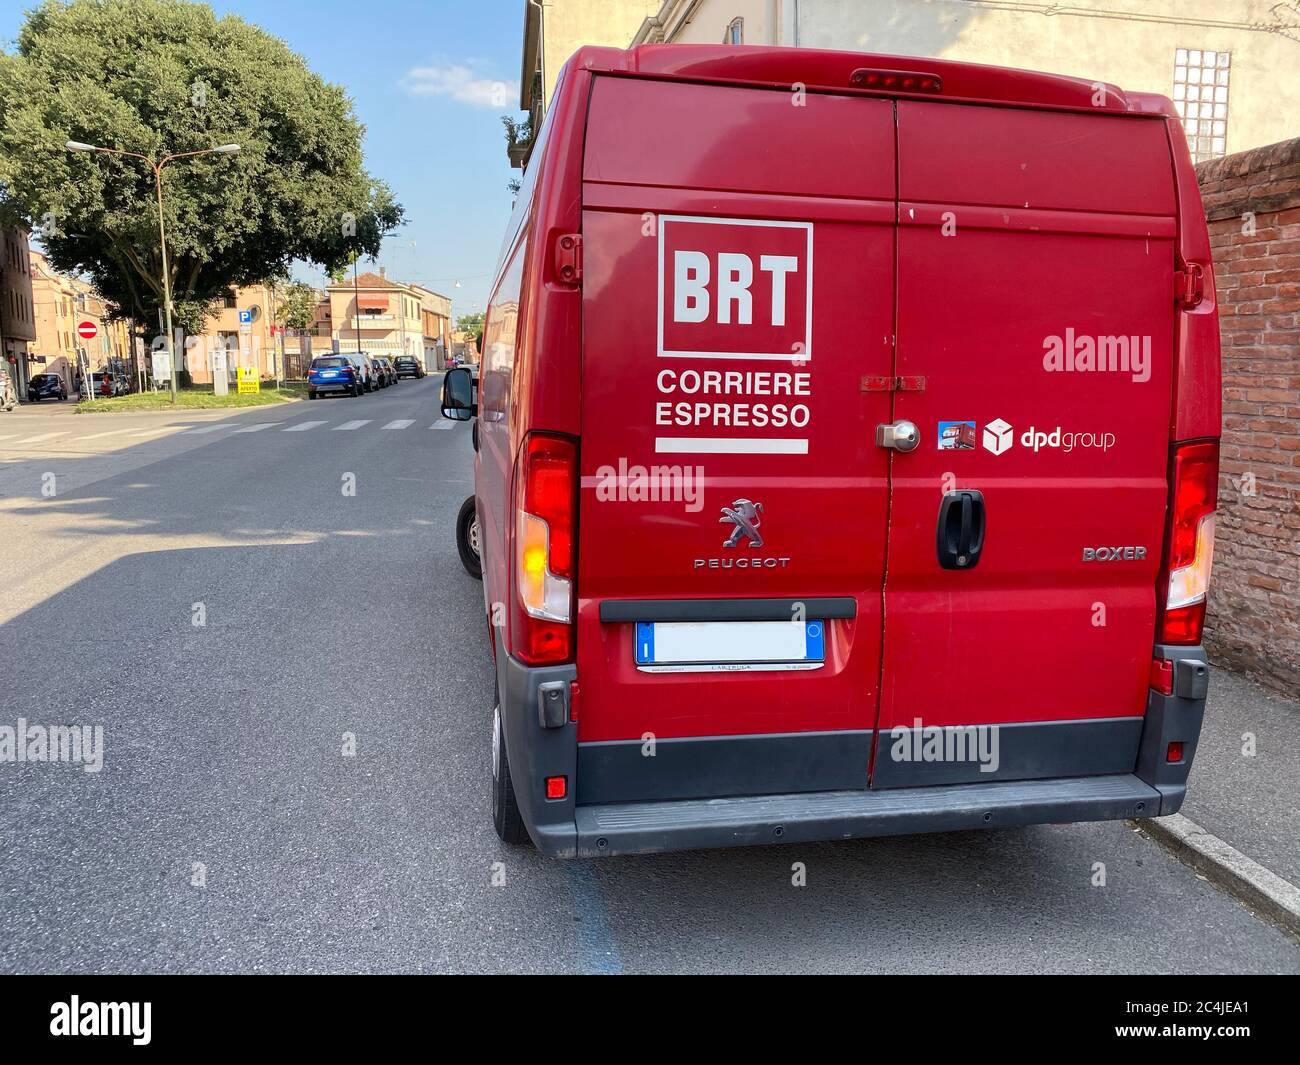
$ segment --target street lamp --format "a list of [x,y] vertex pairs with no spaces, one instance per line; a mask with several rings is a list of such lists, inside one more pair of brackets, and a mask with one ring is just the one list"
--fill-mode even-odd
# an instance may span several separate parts
[[162,184],[162,170],[170,163],[180,159],[209,154],[231,155],[240,152],[240,144],[231,143],[200,150],[169,154],[156,161],[151,157],[143,154],[68,140],[65,144],[67,150],[77,152],[97,152],[141,159],[150,165],[154,172],[156,188],[161,251],[166,339],[170,360],[170,394],[173,405],[177,401],[178,371],[172,339],[172,302],[170,284],[170,273],[165,238],[165,229]]

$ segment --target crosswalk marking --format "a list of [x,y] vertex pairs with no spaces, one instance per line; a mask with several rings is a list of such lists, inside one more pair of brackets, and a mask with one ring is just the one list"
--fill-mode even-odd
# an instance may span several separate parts
[[[11,448],[20,448],[70,436],[75,439],[62,441],[57,447],[102,440],[111,448],[114,442],[105,438],[125,437],[134,439],[156,437],[166,434],[177,435],[203,435],[216,433],[226,430],[230,435],[259,432],[274,429],[284,432],[305,432],[326,426],[333,431],[353,431],[369,426],[381,430],[401,431],[412,427],[419,422],[415,418],[399,418],[381,422],[368,418],[348,420],[337,424],[325,419],[246,423],[222,421],[196,425],[172,424],[142,428],[138,423],[132,426],[99,431],[82,436],[67,430],[43,432],[26,438],[22,433],[0,434],[0,442]],[[457,427],[457,422],[441,419],[427,427],[441,431],[454,431]],[[122,439],[119,446],[127,446],[127,440]]]
[[56,437],[69,435],[69,431],[58,431],[38,435],[17,441],[15,446],[23,446],[51,439]]
[[109,436],[117,435],[131,431],[128,429],[115,429],[109,431],[91,434],[81,438],[83,441],[97,439]]

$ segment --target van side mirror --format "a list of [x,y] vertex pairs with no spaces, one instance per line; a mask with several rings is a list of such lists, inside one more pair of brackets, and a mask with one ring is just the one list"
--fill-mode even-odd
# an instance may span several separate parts
[[472,375],[468,368],[458,367],[447,371],[444,376],[441,394],[441,412],[443,417],[457,421],[469,420],[477,414]]

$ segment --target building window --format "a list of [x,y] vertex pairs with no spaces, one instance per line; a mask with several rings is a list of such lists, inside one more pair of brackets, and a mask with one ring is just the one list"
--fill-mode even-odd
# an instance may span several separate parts
[[1183,124],[1194,163],[1225,155],[1231,52],[1178,48],[1176,52],[1173,91],[1174,106]]
[[736,17],[727,26],[724,36],[723,43],[735,45],[743,44],[743,29],[744,21],[742,17]]
[[232,290],[227,290],[223,298],[223,304],[225,309],[237,309],[237,300],[235,292]]

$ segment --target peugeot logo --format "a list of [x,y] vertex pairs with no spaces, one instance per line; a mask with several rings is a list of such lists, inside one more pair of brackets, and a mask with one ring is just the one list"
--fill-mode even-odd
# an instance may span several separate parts
[[738,546],[742,535],[748,537],[750,547],[756,549],[763,546],[763,540],[757,529],[760,524],[763,507],[762,503],[754,503],[747,499],[742,498],[734,501],[730,507],[721,507],[720,523],[731,523],[734,527],[731,534],[723,543],[724,547],[733,548]]

